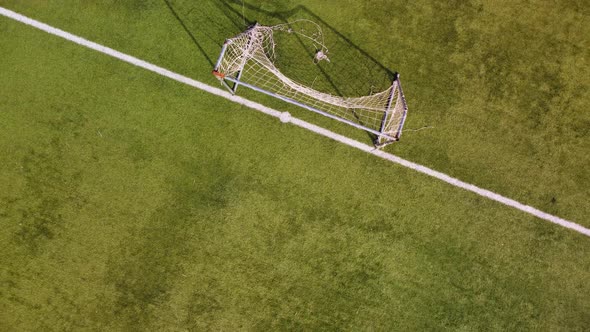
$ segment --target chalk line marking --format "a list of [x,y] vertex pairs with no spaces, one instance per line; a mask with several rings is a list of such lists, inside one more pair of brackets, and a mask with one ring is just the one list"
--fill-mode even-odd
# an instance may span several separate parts
[[[493,192],[462,181],[424,166],[406,160],[389,153],[379,150],[375,150],[373,147],[296,118],[292,117],[288,121],[295,125],[384,159],[438,179],[452,185],[469,191],[553,223],[575,231],[590,237],[590,230],[578,224],[544,212]],[[196,88],[227,99],[234,102],[280,119],[283,112],[278,111],[260,104],[192,79],[139,59],[64,31],[27,17],[10,10],[0,7],[0,14],[4,16],[73,42],[83,46],[161,75]]]

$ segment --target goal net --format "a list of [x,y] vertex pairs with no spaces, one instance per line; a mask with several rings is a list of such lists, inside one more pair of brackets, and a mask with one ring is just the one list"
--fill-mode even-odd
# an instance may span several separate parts
[[346,97],[318,91],[284,75],[276,66],[276,58],[275,47],[281,47],[275,43],[274,33],[292,33],[311,40],[317,49],[314,62],[327,60],[327,49],[323,44],[320,28],[314,35],[306,35],[293,30],[289,23],[275,26],[264,26],[256,24],[244,32],[225,41],[213,73],[231,93],[235,93],[240,85],[296,105],[368,132],[374,134],[374,144],[379,147],[399,140],[407,113],[407,107],[398,75],[396,74],[391,86],[384,91],[366,96],[354,97]]

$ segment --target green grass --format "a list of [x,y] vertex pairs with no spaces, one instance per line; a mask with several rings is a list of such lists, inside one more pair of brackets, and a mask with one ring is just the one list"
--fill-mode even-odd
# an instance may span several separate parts
[[[583,236],[349,148],[271,118],[12,21],[0,17],[0,214],[3,254],[0,263],[0,327],[4,330],[229,330],[242,329],[373,330],[586,330],[590,324],[590,242]],[[317,15],[336,49],[357,54],[359,63],[377,63],[400,72],[411,111],[407,128],[431,124],[435,129],[405,134],[401,143],[387,147],[391,152],[587,226],[589,213],[588,66],[585,57],[588,11],[577,3],[529,4],[431,5],[427,2],[310,1],[261,2],[246,7],[246,16],[264,23]],[[240,30],[241,18],[219,2],[137,1],[95,3],[46,1],[0,1],[2,5],[60,28],[214,85],[209,61],[219,53],[219,43]],[[243,90],[243,94],[366,141],[367,136]],[[341,83],[354,88],[356,73]],[[229,2],[230,7],[240,12],[242,7]],[[185,23],[185,30],[169,8]]]

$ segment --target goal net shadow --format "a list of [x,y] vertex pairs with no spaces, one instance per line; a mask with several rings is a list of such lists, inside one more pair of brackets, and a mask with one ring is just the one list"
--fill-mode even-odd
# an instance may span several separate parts
[[[201,51],[205,49],[209,53],[205,55],[210,63],[214,62],[217,75],[233,93],[245,94],[241,89],[249,88],[363,130],[378,147],[399,139],[407,112],[407,108],[399,77],[303,5],[285,9],[280,3],[265,5],[252,5],[247,2],[232,0],[224,0],[208,3],[206,9],[183,0],[167,0],[170,8]],[[311,113],[300,113],[295,109],[287,109],[330,129],[336,123],[330,120],[314,119]],[[270,26],[256,25],[247,30],[246,25],[254,23],[253,18]],[[215,49],[225,49],[218,61]],[[345,132],[355,136],[354,132],[342,127]],[[223,38],[228,38],[222,46]],[[203,15],[204,10],[210,15]]]

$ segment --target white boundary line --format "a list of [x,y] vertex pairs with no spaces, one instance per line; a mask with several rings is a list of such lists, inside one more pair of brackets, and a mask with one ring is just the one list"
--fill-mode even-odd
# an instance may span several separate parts
[[[290,122],[295,125],[332,139],[371,154],[446,182],[454,186],[459,187],[503,204],[517,209],[537,217],[572,230],[590,237],[590,230],[578,224],[544,212],[532,207],[495,193],[449,176],[445,174],[379,150],[375,150],[373,147],[330,131],[296,118],[291,117]],[[247,99],[233,95],[225,91],[192,79],[139,59],[50,26],[4,8],[0,6],[0,14],[7,17],[83,46],[161,75],[248,107],[272,116],[279,118],[283,113]]]

